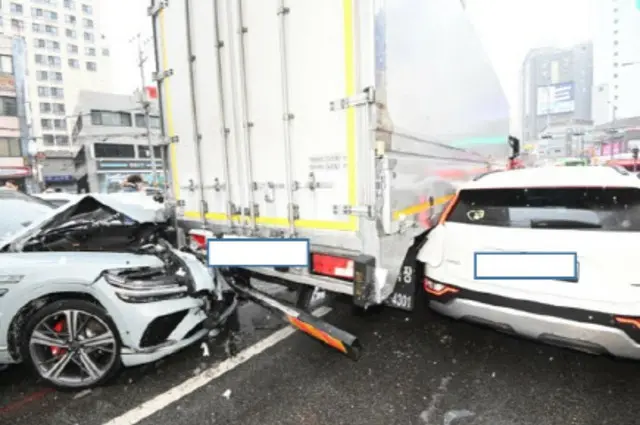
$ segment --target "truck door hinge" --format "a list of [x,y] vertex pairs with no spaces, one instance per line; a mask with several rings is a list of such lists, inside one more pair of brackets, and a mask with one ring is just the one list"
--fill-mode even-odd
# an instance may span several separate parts
[[161,1],[156,1],[154,5],[147,8],[147,12],[148,16],[155,17],[161,11],[169,6],[169,1],[167,0],[159,0]]
[[[259,211],[259,203],[258,205],[257,203],[253,205],[253,209],[254,217],[258,217],[260,216]],[[243,209],[244,211],[244,215],[248,217],[251,215],[251,209],[248,207],[247,207]]]
[[300,209],[298,204],[290,204],[288,205],[291,211],[293,219],[295,220],[299,220],[300,218]]
[[369,219],[375,218],[375,210],[373,206],[369,205],[358,206],[342,205],[333,205],[333,213],[336,215],[344,215],[365,217]]
[[153,72],[152,77],[153,81],[157,82],[161,82],[165,79],[174,75],[174,73],[173,69],[168,69],[166,70]]
[[330,110],[335,111],[342,110],[350,108],[364,106],[369,105],[375,103],[375,87],[367,87],[359,94],[352,96],[344,98],[339,99],[335,101],[330,102]]

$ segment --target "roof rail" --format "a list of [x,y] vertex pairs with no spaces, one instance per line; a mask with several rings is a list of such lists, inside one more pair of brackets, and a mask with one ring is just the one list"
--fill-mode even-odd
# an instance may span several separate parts
[[472,179],[472,181],[477,181],[486,176],[490,174],[492,174],[505,171],[506,170],[492,170],[481,174]]

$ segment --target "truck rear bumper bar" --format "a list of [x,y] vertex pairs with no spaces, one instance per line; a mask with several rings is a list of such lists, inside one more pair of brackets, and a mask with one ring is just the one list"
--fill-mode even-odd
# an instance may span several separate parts
[[[217,276],[225,281],[228,286],[240,297],[253,302],[280,316],[287,322],[301,331],[321,342],[335,349],[353,360],[359,360],[362,348],[358,338],[351,334],[332,325],[325,321],[310,314],[251,287],[249,281],[250,276],[245,269],[217,269]],[[215,318],[212,323],[216,322]]]

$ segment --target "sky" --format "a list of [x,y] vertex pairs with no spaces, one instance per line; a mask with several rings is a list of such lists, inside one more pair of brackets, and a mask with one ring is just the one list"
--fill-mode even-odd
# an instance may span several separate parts
[[[106,0],[101,4],[105,5],[101,11],[103,31],[109,42],[113,64],[114,85],[113,89],[117,93],[130,94],[140,87],[140,73],[137,63],[137,54],[138,50],[136,42],[129,41],[141,32],[143,39],[151,39],[151,18],[147,16],[148,0]],[[150,41],[145,45],[145,50],[149,58],[145,66],[147,83],[151,82],[150,76],[155,69],[153,54],[153,47]]]
[[[590,10],[590,0],[466,0],[467,11],[494,65],[513,111],[517,111],[519,69],[526,54],[531,48],[546,46],[562,47],[589,40],[591,33]],[[151,24],[146,12],[149,2],[145,0],[108,0],[109,6],[103,10],[104,32],[110,41],[114,66],[115,84],[114,90],[119,93],[131,93],[140,86],[140,77],[136,62],[137,46],[129,40],[139,32],[148,38],[151,34]],[[146,67],[147,81],[155,67],[152,56],[152,46],[149,42],[146,47],[150,57]]]

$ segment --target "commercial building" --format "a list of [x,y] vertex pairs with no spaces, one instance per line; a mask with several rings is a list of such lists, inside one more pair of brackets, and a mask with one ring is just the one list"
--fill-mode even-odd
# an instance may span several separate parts
[[154,89],[148,89],[145,94],[150,103],[150,112],[151,142],[154,147],[155,167],[151,159],[144,112],[138,95],[131,96],[85,91],[81,92],[78,101],[78,107],[75,112],[77,116],[72,135],[72,145],[79,148],[74,160],[74,167],[78,190],[88,192],[110,192],[119,190],[122,182],[129,174],[139,174],[151,185],[154,181],[154,173],[159,186],[164,184],[163,152],[159,145],[161,140],[159,111]]
[[[521,107],[522,139],[526,141],[539,139],[540,135],[548,128],[574,124],[582,126],[591,123],[592,117],[592,85],[593,49],[591,43],[583,43],[567,49],[547,48],[541,48],[530,51],[523,62],[521,76]],[[566,140],[558,141],[563,147]]]
[[0,185],[11,179],[25,190],[28,185],[29,178],[32,174],[32,169],[26,159],[26,146],[21,136],[25,121],[24,110],[21,106],[23,98],[23,82],[16,78],[14,62],[18,65],[19,60],[14,60],[15,53],[19,48],[19,43],[6,36],[0,36]]
[[75,110],[79,92],[86,89],[111,92],[111,65],[109,50],[105,39],[100,30],[100,1],[86,0],[7,0],[0,2],[1,24],[0,29],[5,35],[22,38],[27,45],[28,92],[30,114],[29,136],[37,141],[43,149],[50,151],[57,149],[68,150],[71,133],[70,114]]
[[594,121],[597,126],[608,122],[640,116],[640,2],[636,0],[592,0],[592,10],[594,57]]

